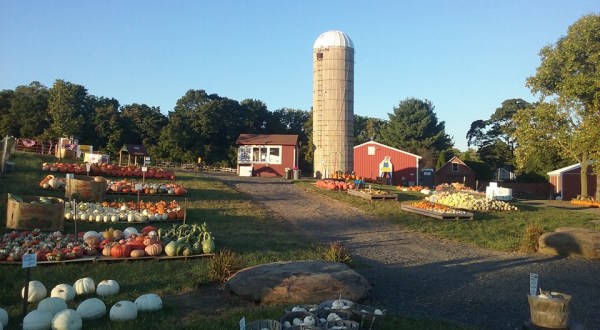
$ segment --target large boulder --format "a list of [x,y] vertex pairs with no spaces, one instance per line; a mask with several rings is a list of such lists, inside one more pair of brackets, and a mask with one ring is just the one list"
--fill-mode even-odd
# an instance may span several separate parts
[[600,259],[600,231],[581,228],[559,227],[554,232],[542,234],[539,239],[539,252],[543,254],[553,255],[582,257],[588,259]]
[[238,272],[228,280],[225,287],[235,294],[257,302],[270,303],[316,303],[341,297],[348,300],[357,301],[366,298],[371,286],[364,277],[343,263],[339,263],[320,261],[302,261],[300,262],[276,262],[247,268]]

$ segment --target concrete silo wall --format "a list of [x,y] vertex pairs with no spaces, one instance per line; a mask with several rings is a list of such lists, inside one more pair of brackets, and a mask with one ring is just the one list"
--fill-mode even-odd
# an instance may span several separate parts
[[354,49],[346,47],[329,47],[313,49],[313,139],[315,147],[314,154],[314,177],[321,177],[339,171],[349,172],[353,170],[354,118]]

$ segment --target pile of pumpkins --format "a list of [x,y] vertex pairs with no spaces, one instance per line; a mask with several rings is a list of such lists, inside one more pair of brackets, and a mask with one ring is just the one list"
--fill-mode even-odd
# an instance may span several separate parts
[[[50,291],[50,297],[46,296],[48,292],[44,284],[35,280],[29,282],[28,287],[27,302],[37,304],[37,308],[26,315],[22,323],[24,330],[58,329],[82,329],[83,321],[99,319],[107,314],[107,306],[100,298],[92,297],[84,300],[74,309],[70,309],[67,304],[77,296],[95,294],[100,297],[113,296],[119,293],[120,287],[116,280],[103,280],[96,285],[93,279],[86,277],[77,280],[73,285],[67,284],[58,284]],[[150,293],[139,296],[135,301],[122,300],[116,303],[109,309],[109,317],[111,321],[128,321],[135,320],[140,312],[152,312],[162,309],[162,300],[157,294]],[[8,315],[5,309],[0,308],[0,330],[8,325]],[[24,286],[20,295],[24,298],[25,288]]]

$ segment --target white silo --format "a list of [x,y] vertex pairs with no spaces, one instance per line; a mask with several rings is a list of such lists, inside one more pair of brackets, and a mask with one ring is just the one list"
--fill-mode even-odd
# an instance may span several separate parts
[[344,32],[332,30],[321,34],[316,40],[313,47],[313,132],[314,154],[314,177],[321,177],[330,176],[336,171],[349,172],[353,170],[354,122],[354,46],[352,41]]

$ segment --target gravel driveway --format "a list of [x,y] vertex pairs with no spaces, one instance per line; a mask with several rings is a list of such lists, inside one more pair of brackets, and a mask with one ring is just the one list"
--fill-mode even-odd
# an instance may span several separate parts
[[529,310],[526,296],[529,289],[529,272],[539,273],[541,288],[566,293],[573,296],[571,303],[571,319],[586,329],[600,329],[600,261],[591,261],[499,252],[436,239],[396,226],[343,203],[322,196],[306,193],[288,181],[274,178],[252,178],[210,174],[267,207],[274,216],[288,221],[314,241],[324,243],[339,241],[352,252],[353,259],[359,263],[356,269],[374,286],[370,303],[383,307],[393,314],[441,319],[474,326],[483,329],[520,329],[529,318]]

